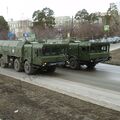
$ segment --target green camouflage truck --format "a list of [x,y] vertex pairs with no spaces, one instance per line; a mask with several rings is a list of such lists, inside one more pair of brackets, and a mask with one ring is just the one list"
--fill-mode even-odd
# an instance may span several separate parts
[[63,50],[61,48],[61,44],[49,44],[47,43],[31,42],[23,40],[0,40],[0,66],[3,68],[9,66],[9,65],[13,66],[15,70],[19,72],[20,71],[24,70],[26,74],[31,74],[36,70],[41,69],[39,70],[50,72],[54,72],[56,68],[56,66],[60,64],[64,64],[65,59],[65,55],[63,54]]
[[100,62],[104,62],[110,60],[111,56],[110,58],[109,48],[110,50],[110,44],[105,42],[104,43],[102,42],[84,42],[76,41],[78,42],[73,41],[75,42],[70,42],[69,41],[68,46],[65,50],[65,54],[67,58],[66,65],[69,65],[71,69],[79,69],[80,67],[80,65],[85,65],[88,67],[86,68],[92,69],[94,68],[96,64]]

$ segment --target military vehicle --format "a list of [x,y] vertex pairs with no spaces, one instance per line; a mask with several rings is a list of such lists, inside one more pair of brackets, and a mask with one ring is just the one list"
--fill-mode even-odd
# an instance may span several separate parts
[[110,58],[109,48],[110,50],[110,44],[106,42],[85,42],[77,41],[73,41],[71,42],[67,42],[68,46],[65,50],[65,54],[67,58],[66,65],[69,65],[71,69],[79,69],[81,65],[85,65],[88,67],[86,68],[92,69],[94,68],[96,64],[100,62],[104,62],[110,60],[111,56]]
[[17,72],[24,70],[26,72],[24,73],[30,74],[34,73],[34,71],[39,69],[43,71],[52,72],[54,72],[56,68],[56,66],[60,64],[64,64],[65,58],[65,54],[64,56],[63,51],[61,48],[61,44],[54,44],[44,43],[34,42],[36,41],[31,42],[26,40],[0,40],[0,65],[2,68],[6,67],[10,65],[12,65]]

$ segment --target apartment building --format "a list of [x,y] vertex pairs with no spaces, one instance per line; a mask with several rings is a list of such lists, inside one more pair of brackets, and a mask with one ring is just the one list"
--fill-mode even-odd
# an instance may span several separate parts
[[15,33],[15,34],[17,38],[23,37],[23,34],[27,32],[31,32],[31,29],[33,25],[32,21],[28,20],[20,20],[16,21],[10,20],[12,21],[8,21],[9,27],[11,32]]

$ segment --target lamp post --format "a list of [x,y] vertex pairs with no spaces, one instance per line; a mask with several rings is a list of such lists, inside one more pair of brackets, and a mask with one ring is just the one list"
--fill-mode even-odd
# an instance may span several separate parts
[[109,14],[105,15],[104,30],[104,31],[107,37],[109,36],[110,26],[110,16],[111,18],[110,14]]

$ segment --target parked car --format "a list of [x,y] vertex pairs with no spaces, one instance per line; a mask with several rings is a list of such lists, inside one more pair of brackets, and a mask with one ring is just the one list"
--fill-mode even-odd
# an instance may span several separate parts
[[114,36],[113,39],[113,43],[117,43],[120,42],[120,37],[118,36]]

